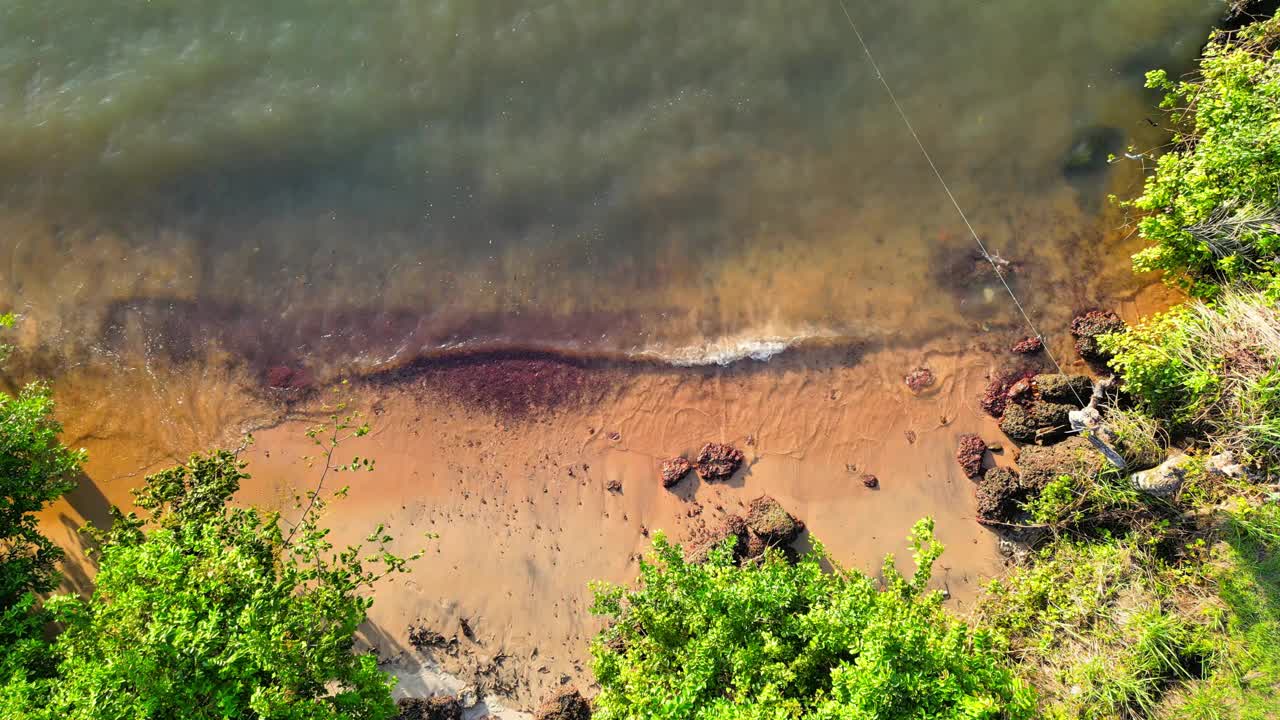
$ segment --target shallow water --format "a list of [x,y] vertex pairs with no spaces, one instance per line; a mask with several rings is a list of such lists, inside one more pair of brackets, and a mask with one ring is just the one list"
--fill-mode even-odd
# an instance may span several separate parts
[[[1015,321],[992,276],[971,273],[973,245],[873,75],[838,2],[461,2],[338,4],[311,0],[186,2],[13,0],[0,9],[0,302],[26,314],[28,347],[41,346],[53,359],[206,358],[212,347],[258,370],[280,363],[326,371],[352,364],[379,365],[462,343],[498,343],[656,355],[686,364],[764,356],[805,337],[884,338],[911,344],[977,323]],[[1065,4],[931,0],[889,4],[846,2],[920,135],[990,248],[1026,271],[1014,281],[1034,310],[1062,296],[1064,285],[1083,303],[1099,292],[1080,284],[1088,259],[1118,253],[1101,219],[1107,190],[1131,186],[1139,169],[1096,162],[1127,144],[1146,147],[1160,139],[1145,121],[1153,98],[1140,87],[1145,68],[1186,65],[1221,6],[1206,0],[1094,0]],[[1063,172],[1081,137],[1101,139],[1089,167]]]

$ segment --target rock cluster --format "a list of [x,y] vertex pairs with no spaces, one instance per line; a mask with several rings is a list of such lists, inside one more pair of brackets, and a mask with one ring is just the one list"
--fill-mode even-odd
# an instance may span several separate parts
[[734,562],[760,557],[768,547],[787,548],[804,529],[804,524],[790,514],[774,499],[768,496],[761,496],[751,502],[745,519],[736,515],[730,515],[719,525],[700,531],[686,546],[685,556],[687,561],[696,563],[705,562],[711,550],[730,539],[734,540],[732,549]]
[[987,414],[994,418],[998,419],[1003,415],[1011,389],[1022,380],[1032,378],[1035,374],[1035,370],[1004,370],[992,377],[980,400],[980,405]]
[[[992,403],[984,396],[984,407],[1002,405],[1000,429],[1010,438],[1022,443],[1046,444],[1061,440],[1070,429],[1069,413],[1083,406],[1092,392],[1092,379],[1083,375],[1040,374],[1018,379],[1007,386],[1001,403]],[[995,392],[999,388],[993,385],[987,392]]]
[[931,370],[924,367],[916,367],[907,374],[903,380],[912,393],[918,394],[922,392],[933,385],[935,381],[935,377]]

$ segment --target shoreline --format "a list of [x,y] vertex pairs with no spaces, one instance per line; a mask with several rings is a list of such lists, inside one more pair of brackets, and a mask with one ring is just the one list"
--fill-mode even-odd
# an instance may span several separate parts
[[[527,706],[566,677],[575,682],[586,676],[585,652],[595,621],[586,611],[590,580],[629,581],[653,531],[662,529],[679,542],[762,494],[774,496],[842,561],[875,572],[886,550],[906,558],[906,531],[921,514],[939,517],[939,537],[950,546],[938,578],[960,608],[971,600],[981,578],[998,572],[1001,562],[993,535],[972,521],[973,490],[952,459],[957,435],[995,426],[975,405],[989,369],[983,360],[965,352],[871,350],[852,365],[802,353],[747,367],[688,369],[635,365],[553,363],[544,355],[535,362],[558,367],[544,386],[530,385],[531,405],[506,408],[448,390],[458,365],[443,364],[394,382],[358,378],[349,385],[351,402],[369,416],[374,432],[344,450],[376,458],[376,473],[351,479],[351,496],[334,507],[330,517],[338,542],[360,539],[381,521],[399,532],[403,552],[427,530],[441,534],[411,575],[383,589],[371,613],[368,638],[386,658],[404,653],[408,624],[423,621],[444,633],[471,617],[480,658],[444,658],[443,669],[466,677],[500,654],[521,665],[512,697]],[[253,478],[242,487],[241,501],[288,511],[295,493],[309,489],[314,479],[303,458],[313,450],[305,435],[326,393],[314,393],[269,416],[243,457]],[[708,441],[730,442],[747,454],[746,466],[727,483],[703,483],[692,475],[668,493],[657,479],[662,458],[693,453]],[[100,492],[99,503],[124,503],[143,475],[169,463],[165,460],[124,473],[110,471],[110,442],[98,441],[86,471]],[[77,497],[47,509],[43,524],[76,554]],[[917,397],[907,388],[900,370],[922,364],[931,367],[937,383]],[[89,569],[68,573],[71,587],[85,587]],[[879,490],[862,487],[860,472],[877,474]]]
[[[889,342],[813,343],[758,361],[683,367],[635,357],[612,357],[515,347],[452,350],[330,384],[270,385],[271,376],[232,359],[205,362],[196,376],[184,365],[151,364],[147,374],[121,374],[90,367],[56,382],[69,443],[89,448],[90,460],[81,487],[42,514],[42,525],[73,561],[82,555],[80,524],[105,520],[108,505],[131,508],[129,492],[146,476],[207,447],[236,447],[248,431],[256,438],[242,456],[250,462],[241,501],[286,511],[314,479],[304,458],[313,451],[304,431],[322,417],[336,387],[372,421],[374,432],[347,450],[377,459],[377,473],[354,479],[350,497],[332,509],[336,541],[356,541],[383,521],[402,538],[395,551],[412,553],[423,530],[441,534],[411,575],[381,589],[363,638],[391,665],[415,662],[406,634],[411,623],[425,624],[448,637],[468,617],[478,640],[456,656],[435,657],[440,671],[472,684],[498,683],[511,704],[530,707],[550,689],[588,679],[586,648],[597,622],[587,611],[590,581],[630,582],[652,532],[660,529],[680,543],[764,493],[780,501],[842,562],[874,574],[887,551],[907,560],[906,530],[921,516],[933,515],[946,551],[936,574],[936,587],[948,591],[952,610],[965,614],[981,583],[1005,567],[995,534],[974,521],[975,489],[954,461],[957,438],[967,433],[999,438],[998,426],[978,405],[989,376],[1017,358],[1008,349],[1026,330],[1005,325],[962,329],[917,348]],[[668,493],[657,480],[659,462],[712,441],[730,443],[747,453],[747,465],[728,483],[706,484],[691,476]],[[1164,306],[1169,292],[1149,284],[1110,301],[1128,320]],[[1047,337],[1067,372],[1084,370],[1065,331]],[[88,589],[93,568],[69,561],[65,590]],[[1043,308],[1041,328],[1065,327],[1074,303]],[[905,380],[916,366],[930,369],[936,381],[916,395]],[[880,488],[863,487],[861,473],[876,474]]]

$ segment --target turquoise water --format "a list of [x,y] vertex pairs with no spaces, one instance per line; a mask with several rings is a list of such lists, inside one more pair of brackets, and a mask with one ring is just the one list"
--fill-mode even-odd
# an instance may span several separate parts
[[[938,287],[971,244],[871,71],[838,2],[777,0],[636,3],[598,0],[421,2],[10,0],[0,8],[0,257],[8,259],[0,299],[39,323],[38,342],[69,357],[137,351],[190,359],[210,344],[254,362],[386,363],[453,344],[494,342],[657,354],[685,363],[762,353],[803,337],[880,337],[915,342],[980,322],[1012,323],[1009,308],[990,304],[989,279],[958,290]],[[1208,0],[1095,0],[1067,3],[846,0],[912,121],[989,245],[1033,271],[1023,290],[1040,306],[1067,292],[1082,303],[1105,291],[1086,284],[1074,260],[1127,252],[1107,243],[1104,193],[1133,186],[1140,167],[1097,162],[1108,151],[1159,143],[1141,74],[1150,67],[1186,68],[1222,5]]]

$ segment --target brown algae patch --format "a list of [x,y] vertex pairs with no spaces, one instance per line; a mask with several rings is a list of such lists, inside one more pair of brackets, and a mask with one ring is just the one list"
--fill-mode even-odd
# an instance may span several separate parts
[[603,363],[559,354],[533,351],[486,351],[481,352],[422,359],[398,369],[370,376],[368,380],[376,384],[396,385],[420,389],[459,405],[488,412],[511,419],[563,409],[597,399],[608,386],[607,373]]

